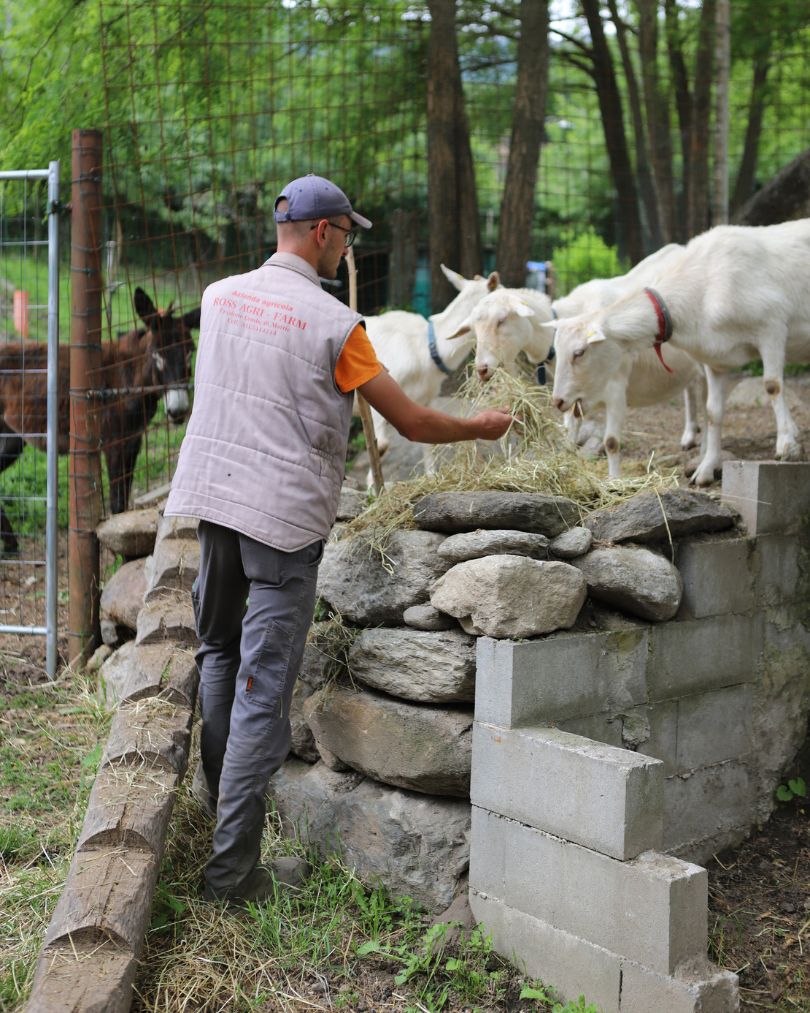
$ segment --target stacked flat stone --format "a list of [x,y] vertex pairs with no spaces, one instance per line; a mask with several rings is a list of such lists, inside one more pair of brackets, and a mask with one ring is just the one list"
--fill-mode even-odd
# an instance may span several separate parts
[[[328,544],[321,566],[318,589],[321,600],[357,632],[343,664],[335,665],[322,627],[314,626],[293,705],[294,755],[271,782],[270,794],[280,813],[326,853],[339,842],[344,856],[363,878],[382,880],[393,893],[407,893],[435,912],[447,906],[463,885],[470,829],[469,788],[477,637],[535,638],[567,630],[580,623],[586,597],[652,622],[671,618],[681,603],[682,583],[677,570],[662,551],[668,544],[662,505],[675,532],[733,525],[734,513],[695,492],[633,499],[631,508],[600,512],[582,524],[578,507],[565,497],[494,492],[436,494],[425,497],[413,510],[418,529],[394,532],[381,558],[361,536]],[[358,820],[361,801],[374,807]],[[446,835],[436,835],[436,821],[448,828]]]

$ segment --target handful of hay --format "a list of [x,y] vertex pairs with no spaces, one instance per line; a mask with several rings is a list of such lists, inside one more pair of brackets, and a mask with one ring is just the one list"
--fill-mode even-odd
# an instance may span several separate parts
[[482,384],[471,370],[456,397],[463,403],[465,415],[491,408],[509,408],[518,420],[499,444],[471,441],[450,445],[441,466],[434,474],[421,476],[386,487],[364,512],[346,526],[344,536],[367,533],[373,546],[381,549],[392,531],[414,527],[412,508],[419,499],[430,493],[491,490],[540,493],[567,497],[579,505],[582,513],[623,501],[643,490],[675,487],[678,483],[675,470],[660,473],[650,468],[641,476],[613,479],[605,477],[606,462],[585,460],[571,444],[563,428],[560,414],[551,404],[549,388],[499,369],[488,383]]

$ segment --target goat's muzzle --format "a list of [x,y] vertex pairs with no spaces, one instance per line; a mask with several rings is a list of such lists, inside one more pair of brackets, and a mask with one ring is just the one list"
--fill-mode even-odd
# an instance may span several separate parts
[[482,382],[487,382],[491,377],[491,372],[488,366],[485,365],[476,367],[479,380]]

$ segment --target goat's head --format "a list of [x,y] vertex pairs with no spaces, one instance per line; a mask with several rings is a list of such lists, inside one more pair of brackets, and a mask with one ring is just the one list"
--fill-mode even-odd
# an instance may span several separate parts
[[175,315],[171,304],[166,310],[158,310],[149,297],[141,288],[136,288],[134,295],[135,310],[147,328],[148,347],[152,360],[152,373],[154,385],[165,386],[164,403],[168,419],[175,424],[182,423],[188,415],[190,406],[189,389],[191,378],[191,367],[194,345],[191,331],[200,327],[200,309],[196,308],[182,315]]

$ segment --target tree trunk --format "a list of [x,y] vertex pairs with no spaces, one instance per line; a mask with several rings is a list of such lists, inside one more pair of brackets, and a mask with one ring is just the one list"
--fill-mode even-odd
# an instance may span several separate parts
[[496,264],[504,284],[515,287],[524,286],[526,277],[526,262],[529,258],[536,183],[543,136],[548,75],[548,0],[522,0],[520,16],[521,24],[517,55],[518,66],[512,130],[505,184],[501,207],[497,247]]
[[716,62],[715,123],[713,161],[712,225],[728,223],[729,208],[728,187],[729,80],[730,74],[730,0],[716,0]]
[[689,200],[687,208],[687,225],[689,238],[704,231],[709,225],[709,144],[711,129],[711,109],[713,54],[715,31],[716,0],[703,0],[700,22],[695,69],[694,93],[690,143],[690,177]]
[[636,186],[626,140],[620,95],[610,52],[605,37],[599,10],[599,0],[582,0],[582,6],[589,28],[592,42],[591,59],[611,172],[617,195],[618,211],[617,218],[623,228],[623,251],[634,264],[644,257]]
[[672,241],[676,231],[673,160],[673,148],[670,133],[670,115],[668,95],[662,90],[658,72],[658,19],[657,0],[637,0],[636,4],[639,17],[639,56],[644,96],[644,108],[646,116],[647,135],[659,212],[662,242]]
[[758,226],[775,224],[784,221],[810,217],[810,149],[807,149],[779,171],[775,176],[742,207],[734,219],[736,224]]
[[431,23],[428,51],[427,113],[428,161],[428,205],[432,304],[434,308],[443,308],[457,293],[439,269],[442,262],[469,277],[482,269],[482,256],[477,199],[468,124],[465,109],[456,36],[454,0],[429,0]]
[[758,148],[762,130],[765,103],[767,78],[770,67],[770,58],[769,54],[755,60],[743,152],[731,202],[732,212],[736,213],[752,194],[758,158]]
[[665,0],[667,49],[675,92],[676,105],[678,116],[682,163],[682,186],[681,197],[676,208],[675,221],[676,226],[672,238],[682,242],[688,238],[686,226],[686,211],[690,201],[691,182],[690,163],[690,142],[693,111],[688,76],[684,59],[677,4],[676,0]]
[[[662,246],[664,241],[657,194],[648,156],[647,134],[645,130],[640,97],[634,66],[627,42],[625,25],[619,15],[616,0],[608,0],[608,5],[616,30],[625,78],[632,120],[635,143],[636,167],[640,194],[646,218],[646,227],[643,238],[645,253],[650,253]],[[642,50],[641,62],[644,67],[645,57]]]

